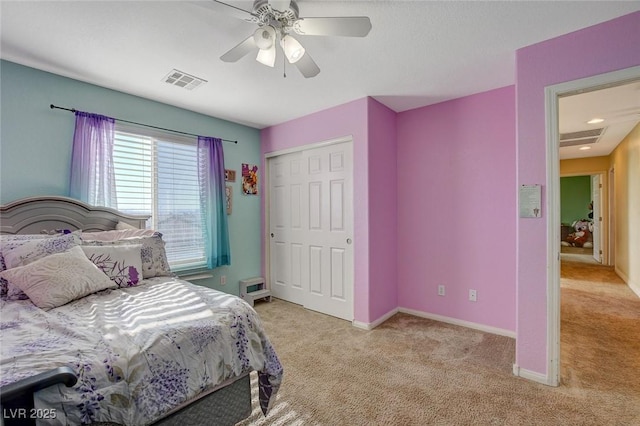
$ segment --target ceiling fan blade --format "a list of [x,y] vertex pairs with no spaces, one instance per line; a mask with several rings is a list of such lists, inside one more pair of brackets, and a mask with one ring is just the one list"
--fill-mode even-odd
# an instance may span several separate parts
[[225,14],[232,17],[254,23],[258,23],[258,19],[250,12],[232,5],[218,1],[214,0],[207,1],[190,1],[194,4],[206,8],[215,12]]
[[235,62],[242,58],[252,51],[257,48],[254,40],[254,36],[250,35],[249,37],[227,52],[220,57],[221,60],[225,62]]
[[310,17],[308,18],[300,18],[295,22],[293,27],[295,32],[302,35],[317,35],[336,36],[363,37],[368,34],[372,27],[369,17]]
[[290,4],[290,0],[269,0],[269,3],[272,9],[278,11],[283,12],[289,9]]
[[307,52],[294,64],[299,70],[305,78],[310,78],[316,76],[321,70]]

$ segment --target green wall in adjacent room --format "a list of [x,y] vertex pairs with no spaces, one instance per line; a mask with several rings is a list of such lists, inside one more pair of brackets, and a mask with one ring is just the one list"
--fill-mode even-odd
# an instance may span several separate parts
[[[6,203],[19,198],[42,195],[55,195],[68,196],[69,175],[74,122],[74,115],[68,111],[50,109],[50,104],[177,130],[238,141],[238,145],[231,143],[224,143],[225,168],[235,170],[238,178],[242,163],[260,164],[260,131],[256,129],[183,109],[38,70],[2,60],[0,64],[0,203]],[[237,294],[239,280],[260,275],[260,196],[241,196],[240,178],[234,183],[229,183],[233,188],[233,211],[229,218],[232,265],[211,271],[214,277],[193,282]],[[227,277],[227,285],[219,285],[222,274]],[[168,90],[180,90],[175,87],[167,85]],[[185,91],[185,98],[192,93]]]
[[561,215],[561,223],[571,225],[574,221],[582,219],[588,219],[588,215],[590,211],[588,207],[591,201],[591,180],[590,176],[574,176],[570,177],[560,177]]

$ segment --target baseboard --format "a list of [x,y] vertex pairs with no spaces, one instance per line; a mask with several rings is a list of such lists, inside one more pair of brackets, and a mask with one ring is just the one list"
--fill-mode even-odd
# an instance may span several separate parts
[[616,266],[615,265],[614,269],[617,275],[622,278],[622,279],[635,294],[639,297],[640,297],[640,286],[639,284],[634,282],[621,270]]
[[397,308],[390,311],[376,320],[370,323],[361,322],[356,320],[352,321],[352,326],[366,330],[371,330],[375,328],[386,321],[394,315],[399,312],[437,321],[465,327],[481,331],[516,339],[516,333],[512,331],[471,322],[443,316],[406,308]]
[[359,328],[366,330],[371,330],[378,326],[386,321],[394,315],[399,312],[397,308],[395,308],[373,322],[371,323],[367,323],[354,320],[352,323],[353,326]]
[[528,370],[520,368],[518,365],[514,364],[513,367],[513,374],[524,379],[534,381],[545,385],[552,386],[558,386],[550,382],[550,378],[546,375]]
[[613,267],[617,275],[622,278],[624,282],[628,284],[629,282],[629,278],[617,265]]
[[627,283],[630,289],[639,297],[640,297],[640,285],[637,284],[633,282],[629,282]]
[[471,322],[453,318],[424,312],[406,308],[399,308],[399,312],[405,313],[420,317],[469,328],[475,329],[481,331],[516,339],[516,332],[508,330]]

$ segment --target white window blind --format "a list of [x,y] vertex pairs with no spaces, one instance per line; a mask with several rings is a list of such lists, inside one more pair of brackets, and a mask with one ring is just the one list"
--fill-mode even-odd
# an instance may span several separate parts
[[195,140],[163,132],[133,129],[127,126],[116,125],[115,140],[113,157],[116,179],[116,186],[118,209],[130,213],[152,215],[147,226],[162,233],[166,246],[167,258],[173,270],[195,269],[206,266],[206,262],[197,170],[197,144]]

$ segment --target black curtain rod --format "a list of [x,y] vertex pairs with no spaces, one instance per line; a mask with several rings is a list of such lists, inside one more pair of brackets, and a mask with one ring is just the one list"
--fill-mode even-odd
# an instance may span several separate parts
[[[117,118],[112,119],[123,122],[137,125],[156,129],[161,130],[167,131],[180,134],[198,137],[199,135],[181,131],[154,126],[121,119]],[[69,111],[75,113],[77,110],[73,108],[66,108],[57,106],[50,104],[50,109],[59,109]],[[225,142],[229,142],[237,144],[239,141],[233,140],[221,139]]]

